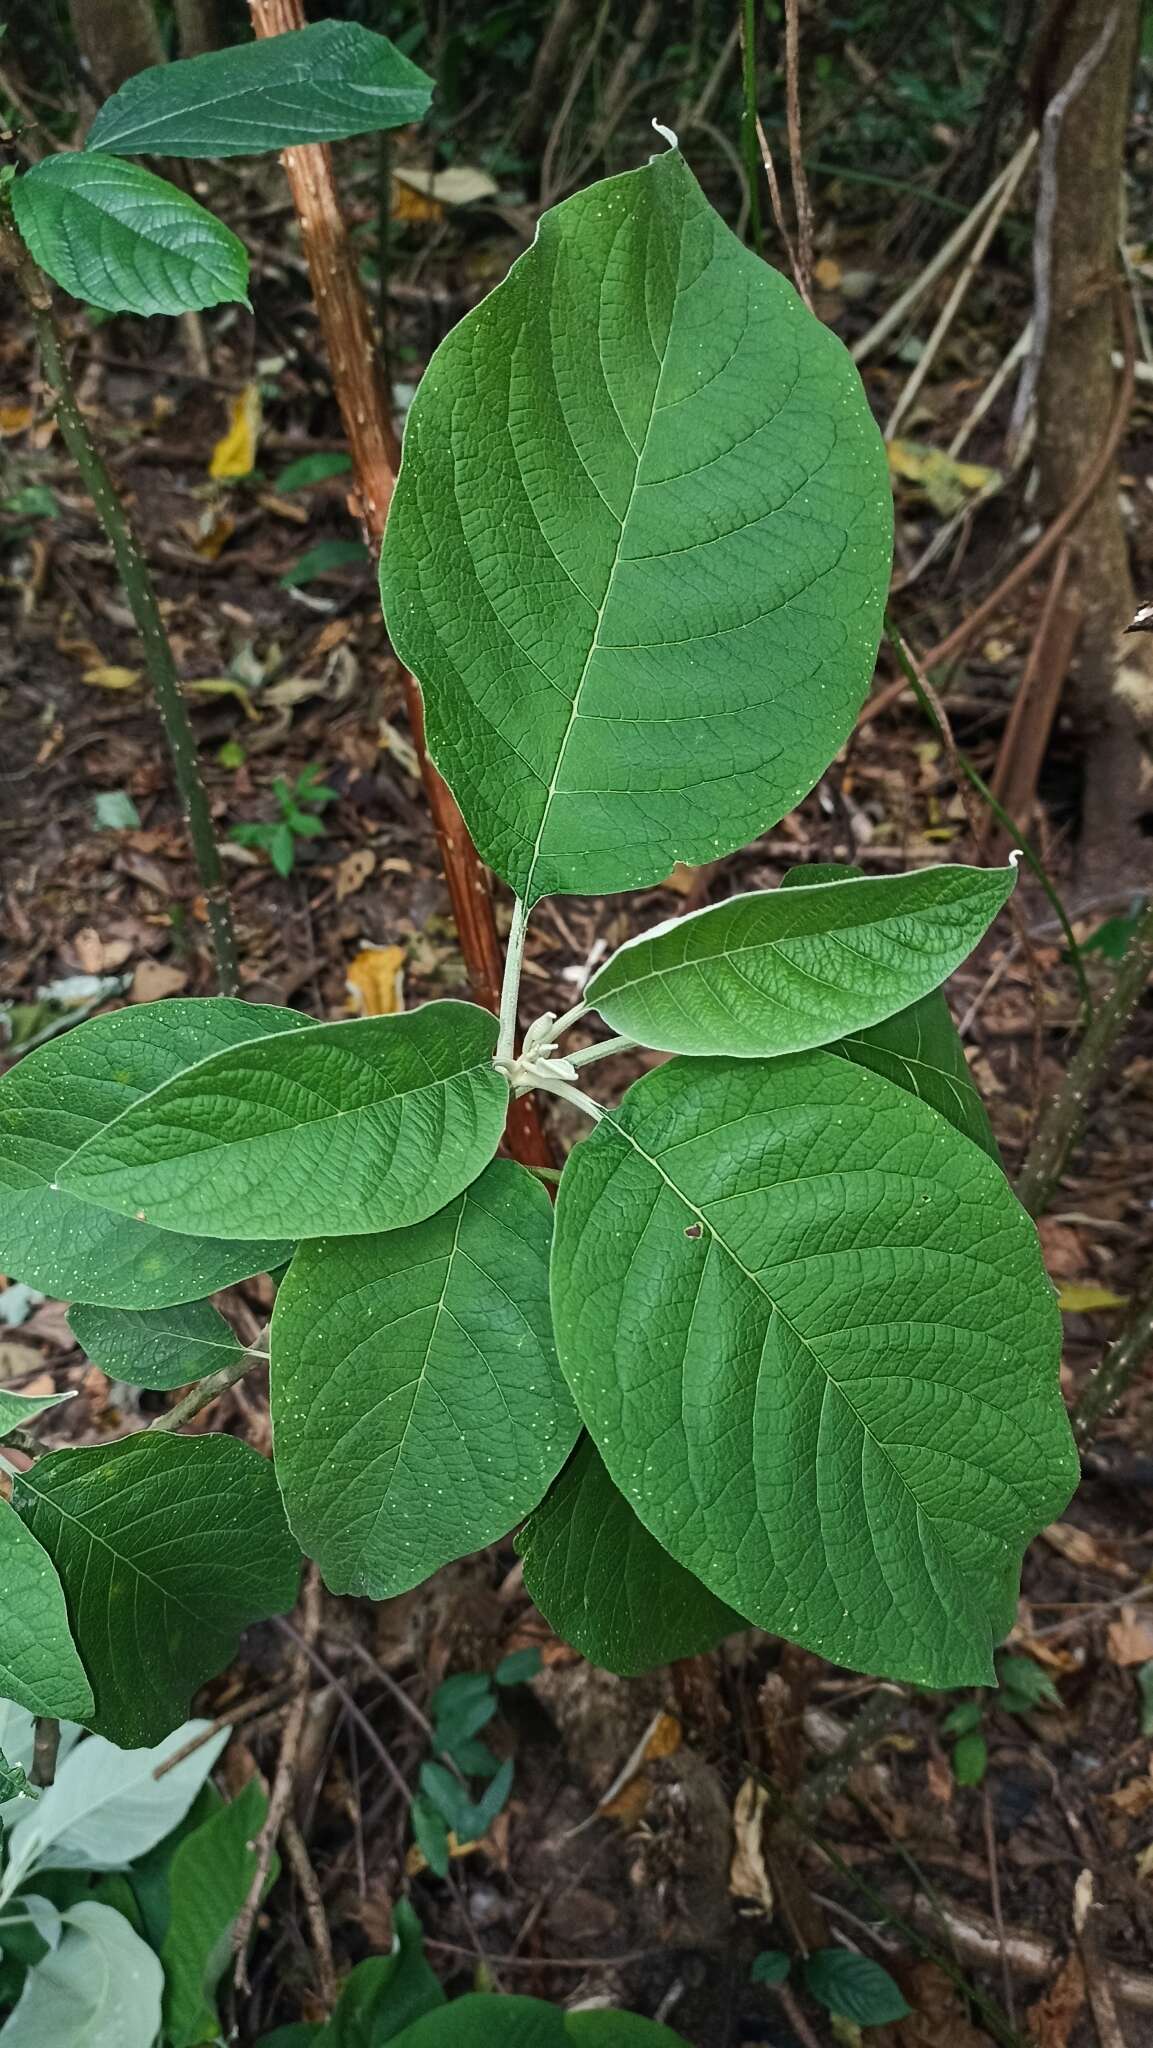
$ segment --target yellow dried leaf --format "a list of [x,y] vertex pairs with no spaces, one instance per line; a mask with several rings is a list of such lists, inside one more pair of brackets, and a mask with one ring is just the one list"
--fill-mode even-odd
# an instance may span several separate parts
[[230,403],[230,423],[227,432],[214,446],[207,473],[215,480],[235,479],[249,475],[255,467],[261,420],[261,405],[259,385],[250,382]]
[[381,1016],[395,1014],[403,1009],[403,970],[406,952],[400,946],[365,948],[355,957],[346,970],[346,983],[349,993],[348,1009],[354,1016]]
[[756,1901],[770,1918],[774,1909],[774,1899],[761,1848],[764,1812],[768,1802],[768,1792],[749,1776],[742,1784],[733,1809],[735,1848],[730,1867],[729,1888],[733,1897]]
[[82,679],[85,684],[112,690],[126,690],[134,687],[140,680],[141,672],[119,665],[101,664],[84,669]]
[[958,461],[930,445],[897,439],[887,444],[889,467],[895,477],[911,483],[924,492],[935,510],[944,517],[959,511],[973,494],[993,491],[1002,481],[1001,471],[986,466]]
[[394,173],[394,200],[397,185],[435,204],[438,212],[443,208],[471,204],[479,199],[495,197],[499,189],[496,182],[489,173],[469,165],[457,165],[444,170],[434,171],[414,166],[396,166]]
[[394,220],[405,222],[438,222],[444,218],[444,208],[437,200],[417,191],[410,185],[393,177],[391,215]]
[[180,686],[185,693],[195,693],[210,697],[215,696],[231,696],[235,698],[250,721],[257,721],[259,715],[253,704],[250,692],[242,683],[231,677],[210,677],[189,680]]
[[1059,1306],[1065,1313],[1086,1312],[1117,1308],[1127,1305],[1129,1297],[1098,1285],[1078,1283],[1063,1283],[1058,1290]]
[[814,280],[820,289],[830,291],[837,289],[841,282],[843,274],[841,265],[833,257],[822,257],[816,264],[814,270]]
[[[417,1844],[413,1843],[406,1854],[405,1863],[406,1874],[411,1877],[418,1875],[428,1868],[427,1859]],[[447,1838],[450,1857],[454,1859],[466,1856],[475,1852],[481,1845],[480,1840],[473,1840],[460,1845],[454,1833],[449,1832]]]
[[8,437],[21,433],[29,427],[33,418],[33,409],[29,404],[0,405],[0,436]]

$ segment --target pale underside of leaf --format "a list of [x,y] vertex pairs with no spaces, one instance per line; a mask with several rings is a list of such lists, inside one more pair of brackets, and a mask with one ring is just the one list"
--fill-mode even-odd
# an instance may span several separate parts
[[891,506],[881,443],[848,356],[778,275],[743,248],[708,205],[680,156],[675,151],[588,190],[543,217],[534,246],[436,353],[414,403],[382,560],[382,593],[391,634],[425,691],[429,743],[487,859],[528,902],[551,891],[616,891],[658,881],[677,859],[703,862],[753,838],[809,789],[849,729],[872,668],[887,573]]
[[1077,1470],[1056,1377],[1060,1323],[1032,1228],[994,1164],[934,1112],[877,1076],[820,1052],[759,1064],[722,1060],[675,1062],[643,1080],[570,1158],[559,1199],[553,1290],[561,1364],[612,1476],[655,1537],[719,1596],[754,1621],[847,1665],[933,1685],[989,1681],[992,1649],[1011,1621],[1021,1547],[1068,1499]]
[[59,1946],[28,1972],[20,1998],[2,2032],[6,2048],[90,2048],[152,2048],[160,2025],[163,1976],[160,1962],[121,1913],[97,1900],[81,1900],[64,1914],[64,1933]]

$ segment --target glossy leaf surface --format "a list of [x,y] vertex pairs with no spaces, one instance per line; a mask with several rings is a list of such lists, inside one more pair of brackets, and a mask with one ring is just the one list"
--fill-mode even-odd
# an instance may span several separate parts
[[278,36],[147,69],[128,79],[99,112],[86,140],[87,152],[227,157],[275,150],[294,144],[329,141],[413,122],[424,115],[432,94],[432,81],[385,38],[355,23],[330,20]]
[[923,869],[906,875],[855,879],[738,896],[631,939],[592,976],[584,996],[612,1028],[656,1049],[698,1055],[769,1056],[811,1049],[881,1022],[934,990],[979,941],[1013,888],[1014,870],[970,868],[958,865]]
[[85,1718],[92,1712],[92,1691],[72,1637],[63,1591],[51,1558],[7,1501],[0,1500],[0,1579],[4,1617],[0,1640],[0,1694],[33,1713],[54,1718]]
[[571,1155],[560,1186],[552,1295],[562,1366],[611,1475],[658,1541],[748,1620],[858,1669],[940,1686],[990,1682],[993,1648],[1012,1622],[1022,1546],[1066,1504],[1078,1467],[1058,1386],[1059,1318],[1034,1231],[993,1161],[922,1103],[870,1072],[822,1052],[767,1062],[676,1061],[647,1076]]
[[547,1289],[552,1207],[538,1179],[510,1161],[495,1161],[465,1192],[425,1222],[366,1238],[315,1241],[301,1245],[278,1295],[272,1326],[272,1404],[277,1470],[294,1533],[333,1591],[384,1598],[415,1585],[444,1563],[498,1538],[537,1503],[576,1439],[577,1416],[556,1361]]
[[92,1362],[112,1378],[152,1389],[163,1390],[177,1388],[230,1364],[242,1355],[243,1349],[225,1318],[206,1300],[160,1310],[137,1312],[74,1303],[68,1314],[73,1336]]
[[501,1138],[508,1097],[507,1083],[492,1067],[497,1019],[471,1003],[439,1002],[405,1014],[314,1025],[285,1038],[231,1049],[185,1071],[91,1139],[60,1171],[67,1188],[103,1206],[181,1232],[245,1236],[264,1231],[295,1237],[368,1234],[422,1220],[455,1196],[487,1164]]
[[586,1435],[538,1508],[530,1515],[516,1538],[528,1592],[553,1629],[592,1663],[628,1677],[710,1648],[726,1635],[745,1626],[741,1617],[719,1600],[656,1541],[610,1478],[593,1440]]
[[170,1001],[125,1009],[87,1022],[25,1057],[0,1082],[0,1270],[57,1298],[144,1310],[192,1300],[284,1262],[292,1246],[283,1240],[242,1244],[183,1236],[111,1214],[61,1189],[57,1177],[68,1156],[135,1102],[185,1068],[228,1046],[308,1026],[299,1013],[226,999]]
[[233,301],[247,302],[248,258],[242,243],[222,222],[177,187],[139,166],[114,158],[67,152],[46,157],[11,185],[12,204],[19,230],[40,267],[73,295],[106,311],[170,315]]
[[889,570],[890,496],[882,442],[848,354],[778,274],[741,245],[706,200],[679,153],[672,149],[640,169],[595,185],[542,216],[532,248],[436,351],[413,405],[382,558],[382,596],[392,639],[424,690],[429,745],[486,860],[529,902],[551,891],[604,892],[659,882],[677,860],[705,862],[754,838],[810,789],[849,730],[872,670]]
[[126,1748],[158,1741],[182,1718],[195,1689],[231,1660],[240,1630],[256,1620],[287,1611],[295,1601],[300,1559],[288,1528],[270,1463],[240,1440],[223,1434],[186,1437],[148,1430],[115,1443],[46,1455],[14,1481],[14,1505],[52,1558],[64,1586],[74,1636],[95,1695],[94,1729]]

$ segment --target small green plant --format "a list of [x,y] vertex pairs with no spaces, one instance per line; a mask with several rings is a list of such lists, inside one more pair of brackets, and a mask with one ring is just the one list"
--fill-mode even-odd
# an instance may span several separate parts
[[[498,1688],[520,1684],[536,1675],[541,1666],[540,1652],[532,1648],[505,1657],[494,1673],[459,1673],[445,1680],[433,1696],[430,1706],[433,1722],[432,1756],[421,1766],[420,1790],[411,1807],[413,1834],[431,1869],[442,1878],[448,1872],[450,1856],[450,1832],[460,1845],[482,1838],[507,1803],[511,1790],[514,1769],[510,1760],[502,1763],[478,1736],[498,1712]],[[468,1780],[482,1780],[485,1788],[475,1797],[468,1788]]]
[[322,837],[325,829],[319,813],[339,794],[320,780],[324,770],[314,765],[305,768],[291,785],[282,775],[274,779],[272,787],[279,809],[276,820],[239,823],[231,828],[230,838],[240,845],[258,848],[266,852],[277,873],[286,878],[295,866],[297,840]]
[[[808,1993],[836,2018],[871,2028],[907,2017],[911,2009],[890,1973],[871,1959],[841,1947],[811,1951],[803,1960],[798,1973]],[[786,1983],[792,1972],[791,1958],[782,1950],[768,1950],[755,1957],[751,1970],[752,1982],[771,1987]]]
[[[121,1375],[164,1387],[222,1358],[156,1429],[35,1459],[0,1505],[9,1688],[27,1706],[139,1744],[163,1737],[251,1619],[292,1605],[302,1549],[333,1591],[384,1599],[515,1528],[528,1588],[551,1624],[589,1656],[625,1673],[704,1649],[748,1621],[848,1666],[937,1688],[992,1683],[994,1650],[1013,1622],[1022,1546],[1068,1501],[1078,1470],[1058,1383],[1059,1316],[1032,1224],[1010,1190],[940,986],[1006,903],[1014,870],[944,866],[880,878],[815,867],[645,931],[599,963],[569,1012],[518,1025],[527,925],[542,897],[653,889],[675,864],[719,861],[780,820],[823,773],[850,731],[873,668],[890,570],[891,510],[884,449],[850,358],[777,274],[737,243],[674,147],[544,214],[533,247],[437,350],[414,401],[380,571],[393,644],[422,685],[430,751],[513,904],[500,1014],[460,1001],[334,1024],[228,999],[143,1005],[92,1020],[23,1060],[0,1085],[0,1267],[92,1318],[115,1312]],[[250,93],[252,53],[228,53],[201,101],[169,66],[95,123],[92,147],[189,143],[200,149],[278,140],[283,98]],[[214,1289],[286,1266],[268,1333],[274,1457],[178,1425],[252,1362],[204,1314]],[[590,1126],[565,1162],[554,1211],[539,1177],[497,1154],[513,1097],[559,1096]],[[479,1824],[497,1778],[475,1795],[433,1756],[421,1795],[443,1826]],[[585,1092],[585,1069],[622,1047],[669,1056],[613,1101]]]
[[990,1694],[982,1692],[952,1708],[941,1723],[941,1732],[953,1740],[951,1760],[955,1780],[964,1787],[982,1783],[988,1765],[988,1746],[984,1728],[986,1713],[994,1707],[1018,1716],[1046,1706],[1061,1707],[1060,1696],[1052,1680],[1031,1657],[1007,1653],[996,1660],[997,1692]]

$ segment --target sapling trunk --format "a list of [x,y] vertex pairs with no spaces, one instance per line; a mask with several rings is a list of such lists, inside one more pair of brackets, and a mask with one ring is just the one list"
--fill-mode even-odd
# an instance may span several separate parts
[[195,737],[148,565],[129,517],[78,402],[50,292],[42,275],[19,237],[4,220],[0,220],[0,259],[13,273],[34,321],[44,374],[53,395],[62,436],[89,492],[98,519],[112,547],[117,569],[141,639],[145,666],[165,734],[206,906],[221,994],[239,994],[239,965],[227,889],[206,791],[199,768]]

